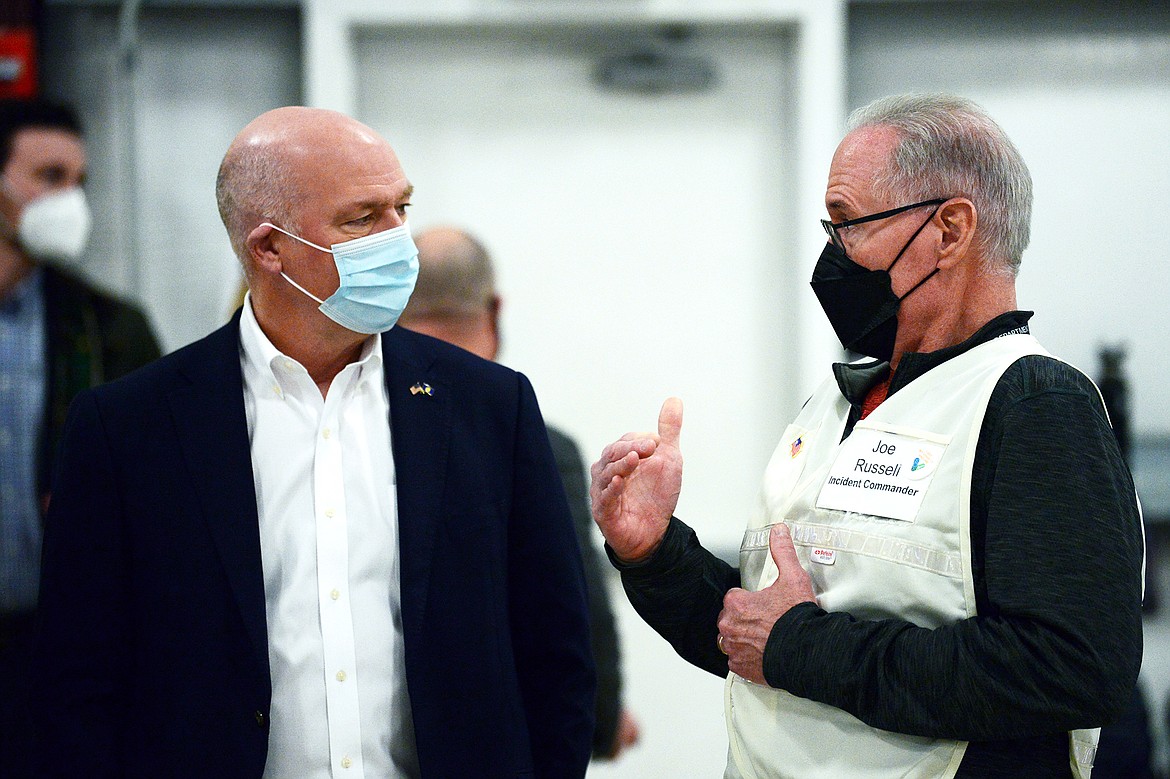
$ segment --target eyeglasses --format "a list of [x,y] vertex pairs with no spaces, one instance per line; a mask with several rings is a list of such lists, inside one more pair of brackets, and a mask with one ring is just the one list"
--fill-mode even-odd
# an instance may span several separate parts
[[889,210],[836,223],[822,219],[821,224],[833,245],[844,251],[845,247],[842,239],[839,230],[859,224],[884,219],[912,209],[924,206],[941,204],[946,202],[947,198],[935,198],[907,205]]

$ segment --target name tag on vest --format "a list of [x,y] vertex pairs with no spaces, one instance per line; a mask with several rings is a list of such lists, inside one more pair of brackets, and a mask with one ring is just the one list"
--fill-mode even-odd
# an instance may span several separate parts
[[914,521],[946,447],[943,442],[858,426],[842,444],[816,502],[818,508],[845,511],[910,522]]

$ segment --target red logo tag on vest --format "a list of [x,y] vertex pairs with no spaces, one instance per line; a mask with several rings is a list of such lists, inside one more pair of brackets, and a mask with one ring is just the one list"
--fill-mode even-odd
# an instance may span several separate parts
[[830,565],[834,564],[836,555],[836,550],[819,548],[812,548],[810,551],[810,558],[812,562],[824,565]]

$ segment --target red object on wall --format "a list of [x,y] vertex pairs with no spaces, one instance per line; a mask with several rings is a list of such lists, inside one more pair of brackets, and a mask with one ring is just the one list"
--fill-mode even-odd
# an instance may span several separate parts
[[36,50],[36,36],[33,26],[0,26],[0,97],[17,97],[30,98],[35,96],[37,91]]

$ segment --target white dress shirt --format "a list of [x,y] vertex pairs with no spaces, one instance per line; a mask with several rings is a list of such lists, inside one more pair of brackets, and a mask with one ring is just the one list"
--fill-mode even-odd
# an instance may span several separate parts
[[241,318],[241,358],[259,522],[266,605],[269,657],[273,688],[266,779],[375,779],[418,776],[417,757],[406,686],[401,615],[395,479],[389,427],[389,405],[383,378],[380,335],[368,339],[358,360],[338,373],[324,398],[303,365],[279,352],[259,328],[248,297]]

